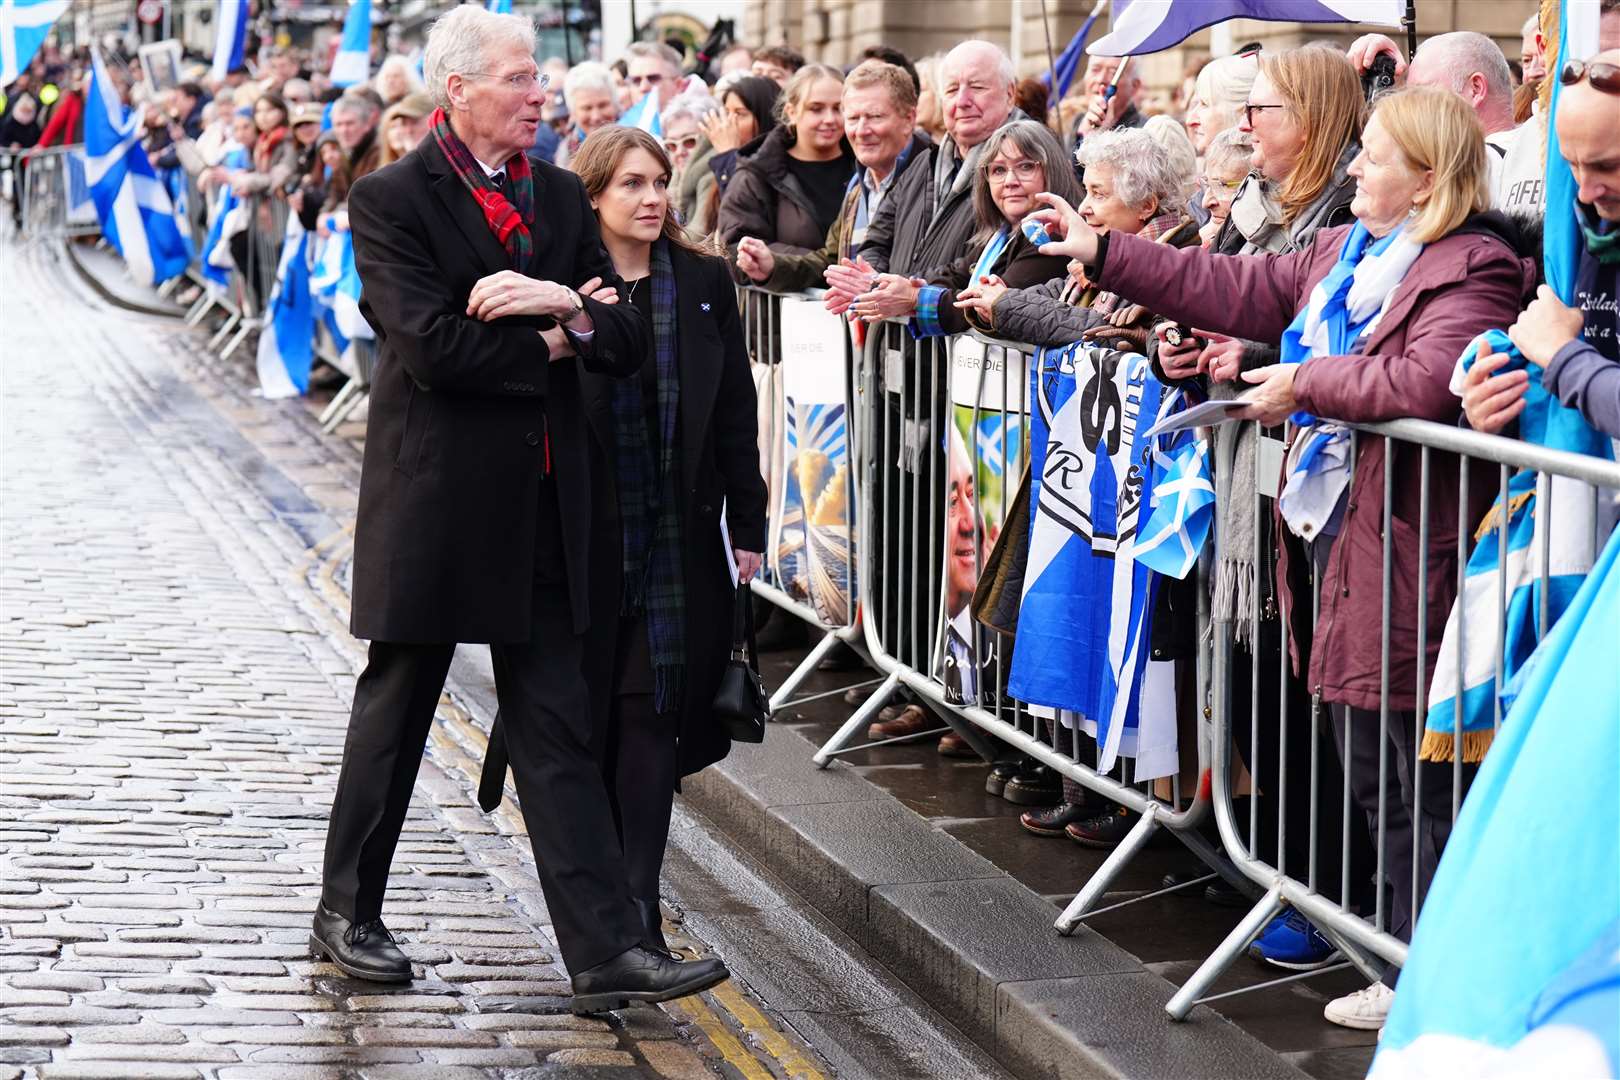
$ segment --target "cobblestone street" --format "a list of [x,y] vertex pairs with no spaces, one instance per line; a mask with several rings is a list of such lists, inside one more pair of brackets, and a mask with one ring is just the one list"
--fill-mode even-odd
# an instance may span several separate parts
[[[399,1077],[771,1075],[791,1070],[736,1064],[735,1040],[700,999],[598,1019],[573,1018],[525,837],[509,804],[491,819],[479,813],[470,794],[474,750],[453,735],[465,722],[450,704],[436,729],[396,861],[385,915],[418,966],[415,982],[392,993],[308,960],[308,925],[319,888],[321,853],[360,645],[346,634],[341,586],[354,465],[352,456],[315,460],[298,441],[313,432],[305,404],[247,402],[216,386],[213,406],[177,373],[174,358],[197,344],[176,322],[136,316],[83,299],[84,287],[46,250],[7,248],[0,288],[9,338],[3,376],[3,634],[0,638],[0,1077]],[[251,444],[226,419],[250,406],[274,436]],[[818,1076],[811,1062],[785,1043],[776,1056],[802,1065],[792,1075]]]

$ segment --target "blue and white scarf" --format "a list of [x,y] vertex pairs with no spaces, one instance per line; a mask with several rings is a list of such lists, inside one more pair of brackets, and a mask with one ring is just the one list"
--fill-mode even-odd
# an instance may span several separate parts
[[[1285,331],[1281,344],[1281,362],[1294,365],[1316,357],[1351,355],[1374,330],[1381,314],[1425,245],[1407,236],[1404,226],[1376,241],[1359,220],[1346,238],[1333,269],[1313,288],[1308,302]],[[1281,514],[1294,534],[1313,540],[1331,519],[1351,476],[1348,429],[1299,411],[1291,419],[1295,424],[1308,429],[1296,438],[1289,457],[1286,483],[1279,502]]]

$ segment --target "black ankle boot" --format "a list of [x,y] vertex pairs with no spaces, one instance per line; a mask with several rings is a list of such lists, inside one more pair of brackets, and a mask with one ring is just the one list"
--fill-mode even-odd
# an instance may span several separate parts
[[662,916],[658,898],[649,899],[635,898],[634,902],[641,917],[645,944],[656,951],[671,952],[664,937],[662,929]]
[[639,945],[572,977],[574,996],[570,1009],[577,1015],[588,1015],[622,1009],[634,1001],[655,1003],[687,996],[712,987],[729,978],[729,971],[719,959],[681,961]]
[[413,976],[409,959],[398,947],[390,933],[379,918],[357,925],[320,903],[315,914],[309,945],[312,957],[318,960],[327,958],[351,977],[380,982],[409,982]]

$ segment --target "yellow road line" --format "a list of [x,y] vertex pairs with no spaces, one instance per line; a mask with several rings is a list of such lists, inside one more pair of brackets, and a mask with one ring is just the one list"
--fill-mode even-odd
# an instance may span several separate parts
[[766,1051],[779,1062],[792,1080],[826,1080],[816,1063],[809,1058],[738,991],[729,981],[714,989],[712,993],[717,1002],[738,1021],[745,1031],[757,1038]]
[[708,1007],[701,997],[695,995],[680,999],[674,1002],[705,1034],[727,1062],[731,1064],[747,1080],[776,1080],[773,1076]]

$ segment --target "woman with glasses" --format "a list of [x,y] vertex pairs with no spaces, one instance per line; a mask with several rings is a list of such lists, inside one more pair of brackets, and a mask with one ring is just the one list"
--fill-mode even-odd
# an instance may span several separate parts
[[1233,199],[1247,177],[1253,146],[1248,135],[1234,127],[1221,132],[1209,141],[1203,155],[1203,168],[1199,183],[1201,204],[1211,217],[1201,229],[1200,240],[1202,246],[1210,247],[1228,219]]
[[581,373],[585,412],[614,434],[607,454],[615,491],[619,544],[591,566],[596,609],[618,615],[593,623],[591,694],[605,736],[604,765],[633,895],[643,917],[646,942],[664,949],[657,889],[678,780],[726,756],[730,741],[711,708],[730,649],[734,593],[721,538],[729,534],[740,576],[745,582],[759,567],[765,542],[765,487],[759,471],[755,396],[735,293],[725,262],[692,246],[674,214],[669,187],[672,166],[657,140],[639,129],[614,126],[588,139],[575,163],[616,271],[625,283],[615,302],[637,307],[652,327],[651,349],[637,376],[625,379]]
[[[1292,683],[1331,708],[1331,733],[1317,733],[1344,757],[1344,777],[1371,833],[1380,837],[1391,934],[1405,941],[1452,826],[1452,763],[1419,763],[1416,726],[1458,587],[1460,522],[1477,522],[1495,487],[1494,475],[1460,480],[1456,457],[1436,451],[1422,476],[1415,448],[1368,434],[1356,439],[1344,425],[1413,418],[1454,426],[1463,412],[1450,383],[1458,357],[1478,333],[1511,324],[1535,283],[1535,264],[1518,254],[1519,230],[1490,207],[1484,136],[1469,104],[1448,89],[1417,86],[1381,97],[1349,171],[1355,182],[1351,226],[1322,230],[1301,251],[1225,258],[1208,251],[1172,251],[1125,236],[1100,236],[1073,210],[1056,204],[1036,217],[1066,240],[1049,248],[1077,258],[1098,283],[1183,322],[1260,340],[1283,340],[1279,363],[1246,373],[1245,420],[1287,429],[1282,460],[1273,478],[1283,494],[1271,515],[1283,638],[1299,658]],[[1326,1018],[1347,1027],[1376,1030],[1389,1010],[1394,967],[1377,984],[1329,1003]],[[1288,711],[1291,770],[1294,744],[1303,745],[1304,768],[1291,775],[1313,778],[1310,698],[1302,711]],[[1262,687],[1290,674],[1279,656],[1260,659]],[[1318,874],[1341,861],[1330,845],[1316,864]],[[1280,730],[1278,713],[1261,710],[1263,729]],[[1309,935],[1309,923],[1299,922],[1287,935]],[[1266,772],[1258,772],[1260,790],[1272,790]],[[1316,966],[1302,956],[1291,967]]]
[[776,251],[800,254],[820,248],[837,214],[856,163],[845,137],[842,116],[842,72],[822,64],[809,64],[796,71],[784,87],[779,107],[781,125],[770,133],[753,153],[742,160],[720,203],[719,230],[722,242],[731,247],[746,235],[762,239]]
[[933,269],[921,279],[887,273],[878,275],[871,290],[855,298],[849,310],[851,316],[868,320],[909,317],[916,336],[948,335],[966,331],[972,322],[986,330],[993,329],[977,308],[958,299],[988,288],[999,291],[1037,286],[1062,277],[1067,261],[1040,254],[1020,229],[1020,221],[1040,205],[1034,197],[1042,191],[1068,192],[1067,197],[1079,198],[1078,183],[1055,136],[1043,125],[1031,120],[1017,120],[1000,127],[986,142],[974,177],[973,198],[978,229],[969,246],[970,254]]
[[704,135],[702,128],[704,118],[720,110],[720,103],[707,93],[695,92],[678,96],[668,104],[660,115],[664,150],[671,160],[673,171],[671,195],[682,224],[690,224],[697,205],[698,180],[709,172],[708,164],[713,154],[713,148]]

